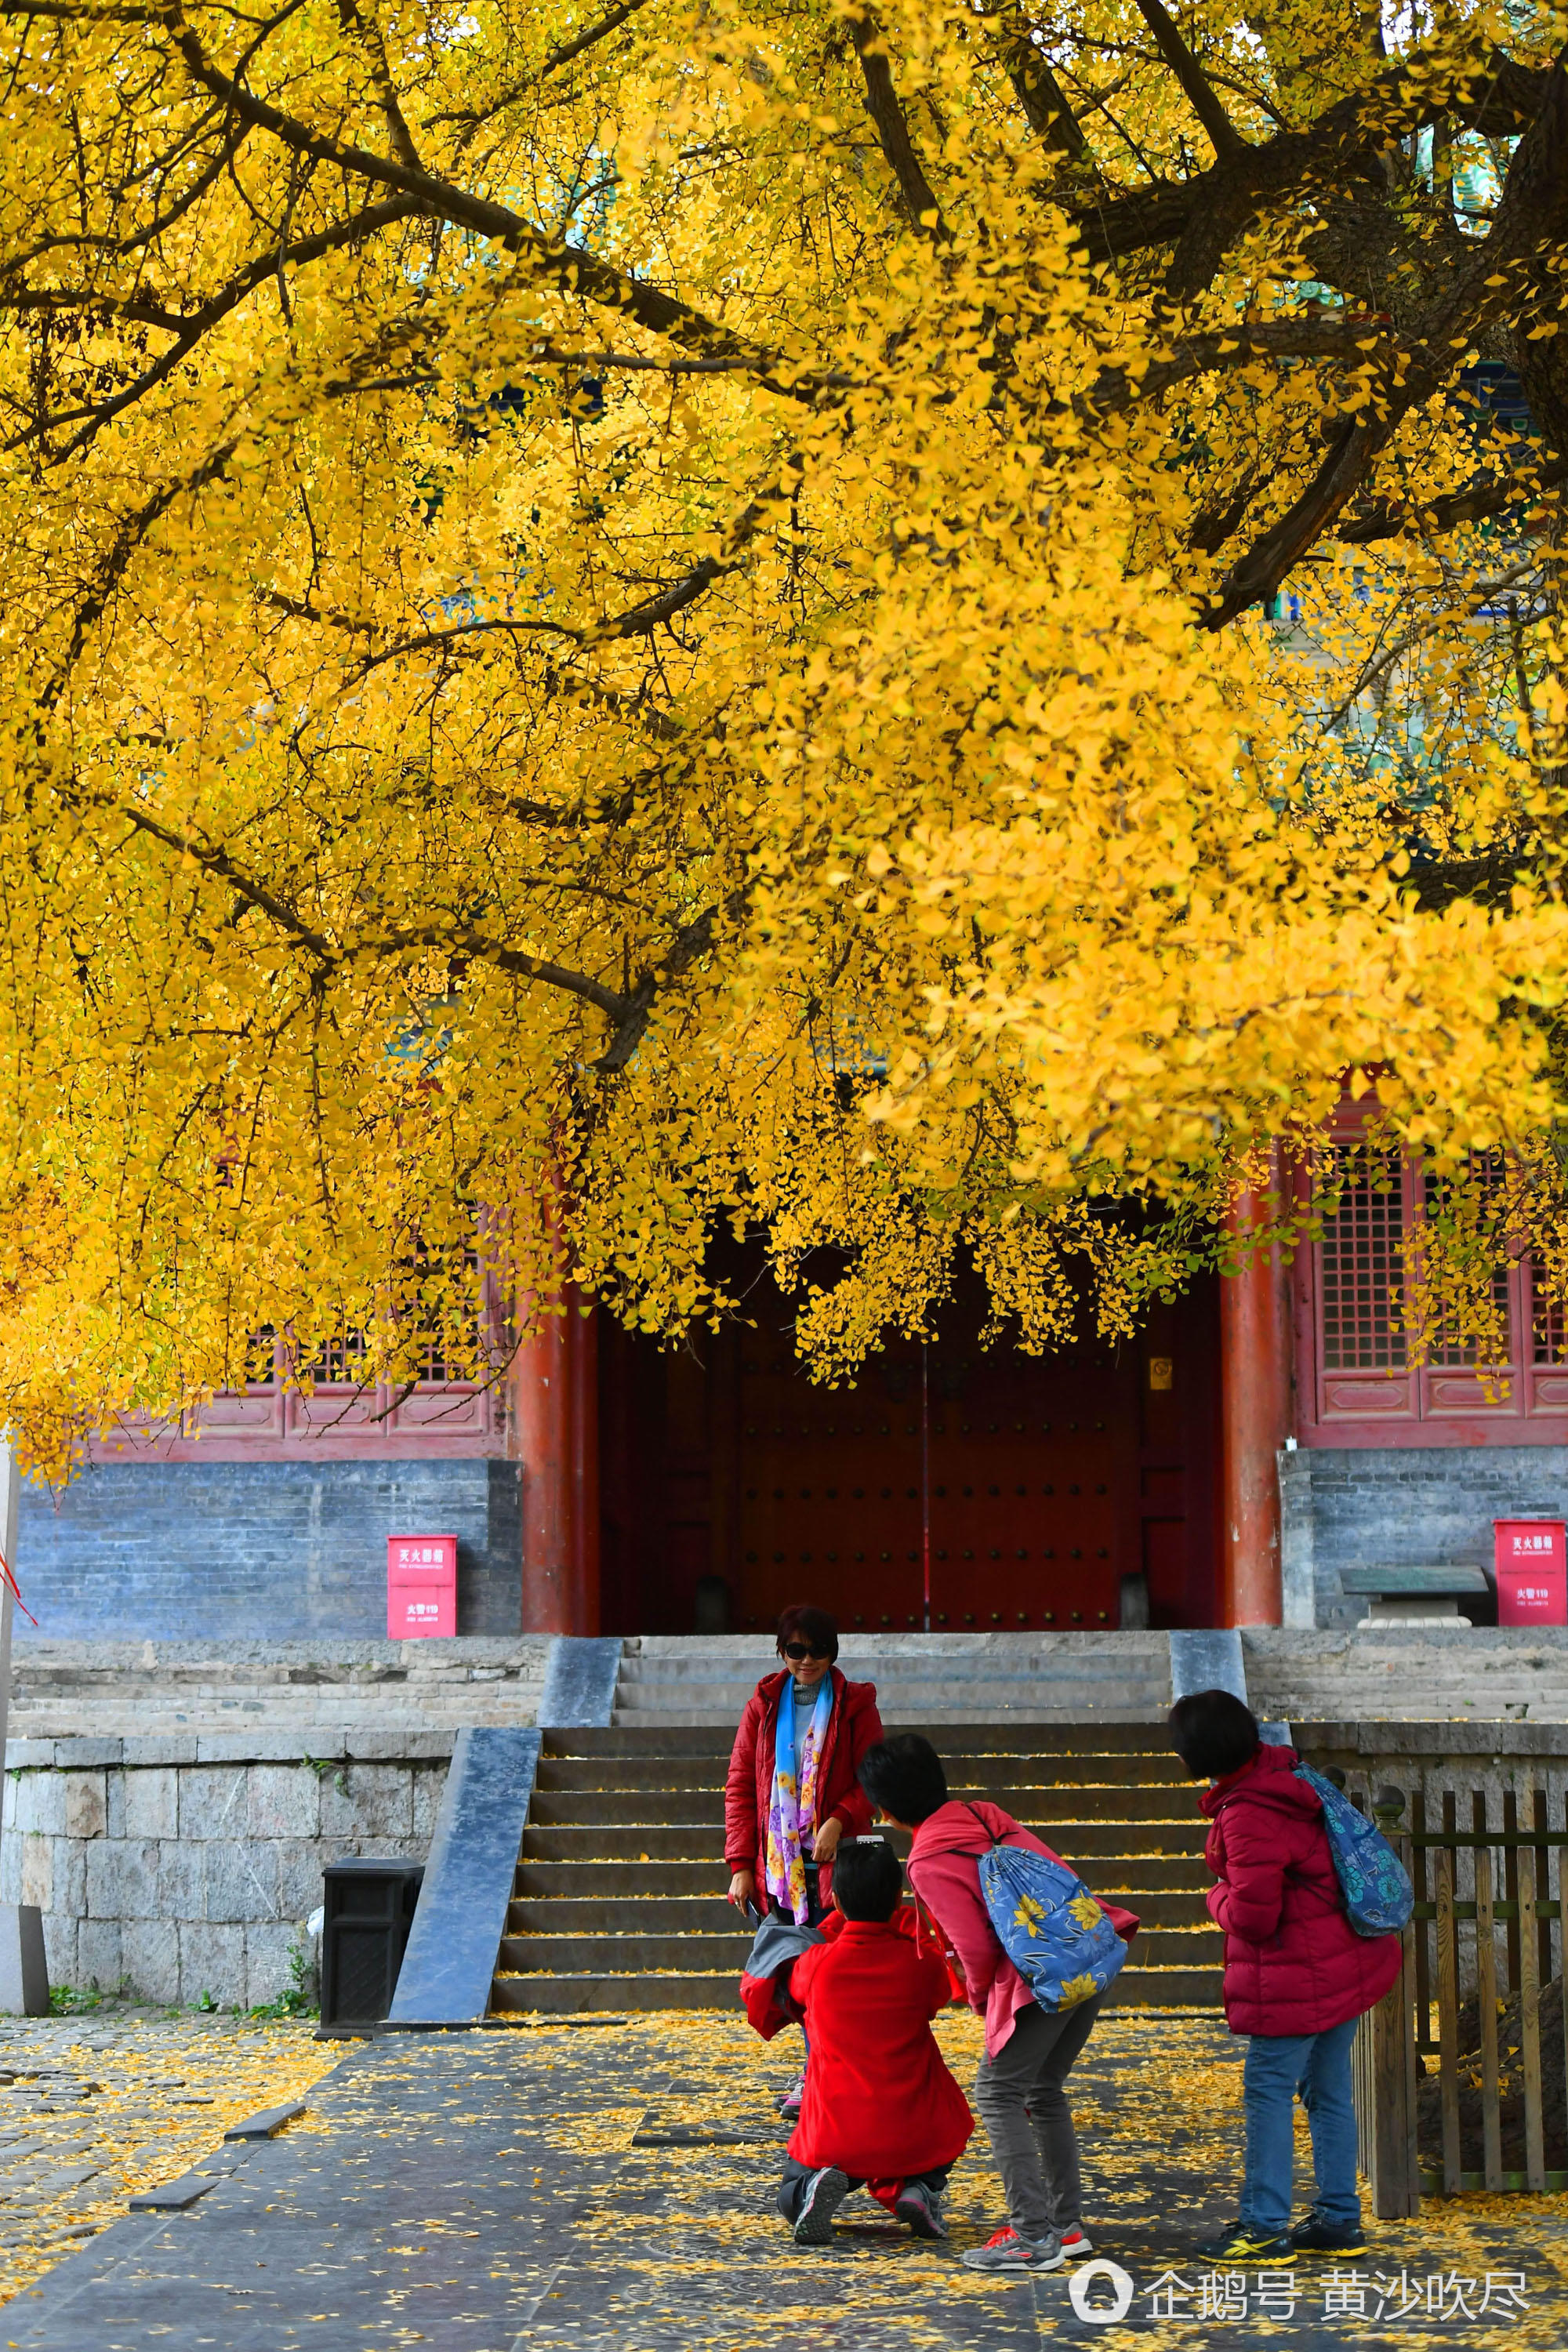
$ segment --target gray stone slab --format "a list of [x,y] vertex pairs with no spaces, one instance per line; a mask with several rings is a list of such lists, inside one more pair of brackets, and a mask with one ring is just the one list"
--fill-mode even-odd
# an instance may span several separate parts
[[403,2026],[474,2023],[485,2017],[542,1743],[538,1730],[468,1726],[458,1737],[389,2022]]
[[58,1767],[69,1769],[92,1769],[121,1764],[123,1758],[123,1740],[117,1738],[58,1738],[54,1743],[54,1761]]
[[216,2188],[226,2176],[224,2171],[214,2170],[189,2173],[162,2186],[141,2192],[129,2199],[129,2210],[132,2212],[171,2212],[185,2210]]
[[412,1730],[380,1734],[354,1729],[345,1735],[345,1753],[354,1761],[443,1761],[450,1759],[457,1736],[453,1730]]
[[129,1767],[163,1767],[192,1763],[197,1761],[197,1736],[192,1733],[132,1738],[128,1736],[122,1742],[122,1762]]
[[337,1760],[347,1755],[346,1735],[324,1727],[310,1732],[268,1732],[199,1733],[197,1737],[198,1761],[205,1763],[302,1762],[308,1754],[319,1760]]
[[1346,1567],[1341,1570],[1342,1588],[1348,1594],[1387,1597],[1487,1593],[1489,1590],[1489,1578],[1479,1566],[1454,1564],[1431,1566]]
[[56,1743],[53,1739],[19,1738],[6,1740],[5,1753],[5,1769],[8,1771],[46,1769],[54,1768]]
[[1234,1630],[1182,1630],[1169,1633],[1172,1689],[1173,1700],[1202,1690],[1223,1689],[1247,1702],[1247,1680],[1240,1632]]
[[303,2100],[277,2105],[257,2113],[227,2129],[224,2135],[225,2142],[239,2142],[269,2139],[285,2125],[306,2112],[306,2104]]
[[543,1688],[539,1704],[538,1721],[542,1727],[603,1727],[611,1724],[623,1650],[621,1640],[560,1636],[553,1641],[547,1659]]

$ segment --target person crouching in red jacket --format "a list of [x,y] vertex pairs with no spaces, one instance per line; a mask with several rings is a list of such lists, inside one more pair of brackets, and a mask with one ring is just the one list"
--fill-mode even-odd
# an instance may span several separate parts
[[[1364,1937],[1348,1918],[1317,1793],[1295,1774],[1296,1750],[1261,1743],[1257,1719],[1240,1698],[1217,1688],[1184,1696],[1169,1712],[1173,1744],[1191,1775],[1211,1780],[1198,1804],[1211,1823],[1205,1856],[1216,1882],[1206,1906],[1225,1933],[1224,2003],[1230,2031],[1249,2037],[1243,2074],[1246,2152],[1240,2217],[1235,2225],[1197,2250],[1205,2258],[1239,2264],[1289,2261],[1300,2251],[1351,2256],[1363,2251],[1350,2056],[1357,2022],[1393,1986],[1403,1962],[1398,1934]],[[1306,2221],[1291,2229],[1294,2100],[1298,2091],[1310,2119],[1316,2187],[1315,2205]]]
[[828,2244],[833,2217],[844,2199],[861,2184],[923,2239],[945,2237],[940,2202],[952,2168],[974,2127],[967,2101],[940,2054],[930,2023],[952,1996],[948,1967],[939,1949],[919,1949],[916,1914],[902,1904],[902,1869],[887,1842],[868,1836],[838,1844],[832,1895],[836,1914],[825,1922],[825,1940],[795,1962],[790,1993],[804,2008],[811,2053],[800,2117],[792,2137],[776,2206],[802,2244]]

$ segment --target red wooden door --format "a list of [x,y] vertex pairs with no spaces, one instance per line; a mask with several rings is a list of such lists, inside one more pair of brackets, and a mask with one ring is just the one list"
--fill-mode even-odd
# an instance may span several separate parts
[[962,1292],[930,1349],[897,1340],[837,1389],[813,1384],[794,1354],[792,1303],[761,1277],[746,1292],[749,1324],[668,1353],[622,1334],[605,1347],[604,1538],[606,1631],[688,1632],[721,1614],[734,1630],[766,1630],[787,1602],[812,1599],[849,1629],[919,1630],[929,1618],[932,1630],[1090,1629],[1118,1625],[1122,1575],[1145,1572],[1156,1623],[1206,1622],[1212,1591],[1217,1420],[1212,1285],[1155,1315],[1147,1331],[1117,1349],[1089,1341],[1039,1359],[979,1342],[980,1300]]

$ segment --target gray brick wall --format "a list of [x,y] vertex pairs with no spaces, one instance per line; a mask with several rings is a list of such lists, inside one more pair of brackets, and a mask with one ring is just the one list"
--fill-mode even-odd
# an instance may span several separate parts
[[1279,1456],[1287,1623],[1311,1623],[1305,1611],[1309,1596],[1319,1626],[1352,1625],[1365,1613],[1364,1601],[1344,1596],[1340,1570],[1358,1566],[1492,1564],[1494,1518],[1538,1516],[1568,1518],[1568,1446],[1489,1446],[1427,1448],[1308,1448]]
[[353,1743],[323,1732],[310,1742],[257,1735],[8,1742],[0,1855],[0,1900],[40,1906],[52,1984],[128,1990],[146,1999],[191,2005],[208,1993],[223,2006],[268,2003],[288,1988],[294,1950],[316,1957],[306,1923],[321,1901],[326,1864],[353,1854],[425,1858],[447,1773],[452,1736],[435,1732]]
[[[18,1536],[19,1573],[26,1602],[45,1640],[276,1640],[321,1634],[374,1639],[385,1633],[385,1538],[397,1531],[456,1532],[458,1539],[458,1632],[513,1635],[521,1627],[520,1473],[513,1462],[475,1461],[128,1463],[89,1467],[58,1496],[26,1488]],[[17,1642],[34,1633],[18,1613]]]

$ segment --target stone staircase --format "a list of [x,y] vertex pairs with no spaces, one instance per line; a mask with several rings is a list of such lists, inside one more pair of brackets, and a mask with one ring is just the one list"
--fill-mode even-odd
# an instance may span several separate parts
[[[491,1995],[492,2013],[733,2008],[749,1936],[723,1899],[722,1790],[739,1701],[719,1725],[649,1720],[647,1707],[611,1728],[546,1731]],[[1194,1793],[1156,1725],[978,1722],[927,1714],[924,1724],[943,1751],[954,1796],[991,1796],[1035,1829],[1100,1892],[1137,1912],[1144,1924],[1114,1994],[1121,2005],[1162,2010],[1218,2006],[1220,1941],[1203,1904],[1208,1882]]]
[[[837,1661],[849,1679],[875,1682],[881,1717],[886,1725],[953,1726],[1160,1722],[1172,1701],[1169,1636],[1162,1633],[1048,1633],[844,1635]],[[623,1643],[613,1722],[627,1728],[658,1722],[733,1728],[760,1678],[779,1666],[771,1635],[632,1636]]]

